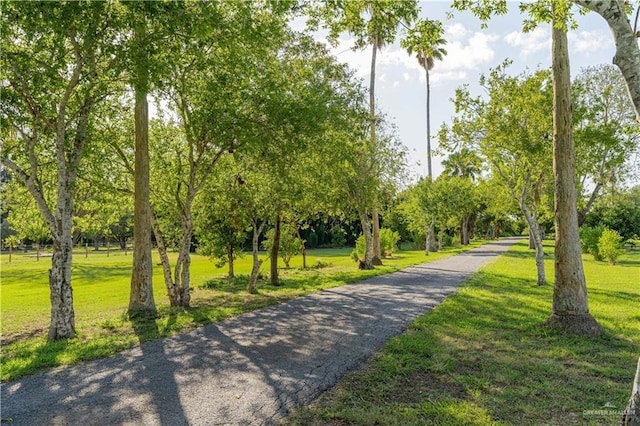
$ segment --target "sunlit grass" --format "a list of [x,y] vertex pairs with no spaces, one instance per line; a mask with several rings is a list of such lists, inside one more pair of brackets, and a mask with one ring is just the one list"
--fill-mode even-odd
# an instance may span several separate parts
[[[308,265],[321,264],[322,268],[302,270],[302,256],[292,258],[291,268],[281,268],[279,286],[271,286],[265,279],[258,283],[258,294],[252,295],[245,291],[251,266],[251,256],[240,258],[234,266],[238,279],[230,281],[225,278],[226,268],[216,268],[214,262],[203,256],[193,255],[191,264],[192,284],[192,308],[187,310],[169,307],[158,257],[154,252],[154,294],[159,313],[156,319],[132,323],[126,314],[129,294],[132,255],[114,250],[107,258],[106,251],[92,252],[86,258],[84,250],[74,253],[72,278],[78,338],[64,342],[47,343],[45,338],[49,320],[49,292],[47,276],[51,258],[43,257],[38,261],[33,257],[14,254],[10,265],[6,254],[1,256],[2,276],[1,284],[2,354],[2,381],[12,380],[45,368],[74,364],[86,360],[109,356],[144,341],[172,335],[249,311],[303,295],[401,269],[407,266],[450,256],[481,244],[475,241],[469,248],[450,248],[426,257],[422,251],[400,251],[391,258],[384,260],[385,265],[372,271],[360,271],[349,256],[351,248],[310,250],[307,259]],[[268,262],[264,261],[262,273],[268,275]],[[206,283],[213,288],[203,288]]]
[[[640,250],[628,251],[616,267],[584,257],[591,312],[604,328],[604,336],[594,339],[564,336],[544,325],[550,314],[553,289],[552,256],[547,257],[549,286],[537,287],[533,254],[521,243],[469,280],[468,284],[429,314],[420,318],[403,334],[391,340],[366,369],[348,376],[309,408],[296,411],[285,423],[311,425],[315,424],[456,425],[618,424],[629,397],[640,346]],[[546,250],[552,254],[552,246],[547,244]]]

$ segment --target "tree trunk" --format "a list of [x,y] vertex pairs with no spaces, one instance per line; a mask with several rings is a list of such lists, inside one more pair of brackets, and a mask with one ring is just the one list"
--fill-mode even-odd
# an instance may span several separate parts
[[640,358],[639,358],[635,375],[632,387],[631,397],[622,417],[622,426],[640,426]]
[[429,254],[430,232],[430,228],[428,227],[426,227],[425,232],[426,232],[425,239],[425,256],[428,256]]
[[462,220],[461,229],[461,245],[468,245],[470,241],[469,235],[469,231],[470,225],[469,223],[471,219],[471,215],[465,215]]
[[281,229],[281,219],[278,214],[274,227],[274,234],[273,241],[271,249],[270,258],[270,280],[272,285],[275,286],[279,285],[278,278],[278,259],[280,239]]
[[148,129],[148,105],[147,101],[148,85],[148,73],[147,54],[143,47],[146,30],[144,24],[138,24],[135,29],[135,37],[140,42],[136,62],[135,100],[135,185],[134,208],[134,234],[133,263],[129,306],[128,311],[130,316],[143,315],[156,315],[156,310],[152,285],[151,220],[150,207]]
[[307,252],[305,244],[305,241],[302,239],[297,222],[294,219],[293,223],[296,234],[297,237],[301,245],[302,250],[303,268],[303,269],[307,269],[306,258]]
[[[536,249],[535,238],[534,240],[533,232],[530,226],[529,227],[529,243],[528,248],[531,249]],[[530,223],[528,222],[527,222],[528,224]]]
[[[372,156],[377,150],[376,126],[375,107],[375,79],[376,57],[378,46],[376,42],[373,43],[371,66],[370,87],[370,140],[372,151]],[[375,197],[372,212],[373,229],[372,238],[372,256],[371,265],[382,265],[381,257],[380,238],[378,202],[377,196]],[[377,167],[374,166],[374,173],[377,173]]]
[[368,215],[365,211],[360,213],[361,224],[363,229],[363,233],[365,240],[365,248],[364,259],[362,259],[363,265],[363,269],[372,269],[374,268],[372,260],[372,243],[371,228]]
[[262,262],[259,258],[258,253],[258,247],[259,237],[264,227],[265,223],[266,222],[262,222],[259,226],[257,220],[253,220],[253,228],[252,251],[252,256],[253,260],[252,269],[248,286],[248,292],[253,294],[257,293],[257,281],[259,272]]
[[51,321],[48,333],[48,340],[51,341],[75,337],[75,316],[73,304],[73,296],[71,282],[72,252],[73,247],[72,240],[72,203],[71,194],[59,196],[57,220],[59,227],[57,235],[53,240],[54,242],[52,260],[52,266],[49,272],[49,279],[51,310]]
[[427,90],[426,97],[426,114],[427,136],[427,154],[428,176],[431,181],[432,177],[431,145],[430,138],[430,76],[428,63],[427,58],[424,58],[425,69],[426,79],[426,86]]
[[547,285],[544,264],[544,248],[542,242],[542,236],[535,212],[531,211],[522,198],[520,201],[520,206],[529,227],[530,246],[533,242],[533,247],[536,251],[535,255],[535,259],[537,274],[537,286]]
[[379,215],[379,211],[377,205],[377,199],[376,199],[374,208],[372,214],[372,253],[372,264],[379,266],[383,264],[381,260],[382,254],[381,249],[380,236]]
[[575,3],[585,7],[601,15],[607,22],[612,32],[616,46],[616,52],[612,62],[617,65],[625,79],[629,95],[635,108],[637,121],[640,121],[640,49],[638,46],[637,37],[634,33],[625,11],[625,2],[620,0],[611,0],[607,1],[595,0],[573,0]]
[[429,250],[429,251],[433,252],[437,252],[438,250],[438,246],[436,245],[435,232],[436,217],[435,215],[432,219],[429,229],[429,231],[427,239]]
[[567,37],[566,32],[554,26],[552,30],[553,47],[552,52],[553,87],[554,94],[553,117],[554,131],[553,164],[555,180],[555,228],[556,232],[555,245],[555,281],[553,297],[553,313],[549,320],[549,324],[569,333],[592,336],[601,335],[602,329],[589,312],[586,284],[583,269],[578,229],[577,198],[575,183],[575,159],[572,132],[572,109],[570,89],[570,76]]
[[231,245],[227,247],[227,252],[228,272],[228,278],[233,278],[235,277],[234,270],[234,250],[232,245]]
[[170,302],[170,306],[175,307],[180,306],[179,302],[178,291],[172,277],[170,261],[169,261],[167,248],[164,239],[164,237],[160,229],[155,212],[152,209],[152,225],[157,244],[157,248],[161,262],[164,279],[168,297]]
[[190,266],[191,260],[190,256],[191,240],[193,229],[193,227],[190,215],[187,217],[183,216],[183,235],[175,268],[174,275],[174,282],[178,289],[179,305],[184,308],[190,308]]

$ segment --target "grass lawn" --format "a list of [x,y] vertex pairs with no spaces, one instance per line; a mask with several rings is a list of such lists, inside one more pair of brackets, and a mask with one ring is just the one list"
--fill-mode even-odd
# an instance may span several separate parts
[[[0,360],[2,381],[13,380],[46,368],[76,364],[83,361],[109,356],[144,341],[172,335],[251,310],[324,289],[360,280],[372,276],[392,272],[410,265],[438,259],[478,246],[482,242],[474,242],[471,246],[464,248],[450,248],[426,257],[422,251],[400,251],[384,261],[385,265],[372,271],[359,271],[349,256],[351,248],[310,250],[306,261],[312,268],[301,270],[302,256],[293,258],[289,269],[281,269],[280,286],[271,286],[265,280],[258,283],[259,294],[252,295],[245,291],[250,270],[250,255],[239,259],[235,268],[238,279],[231,281],[224,279],[226,269],[217,269],[211,259],[193,254],[191,266],[192,286],[192,308],[187,310],[169,307],[160,266],[154,267],[154,294],[159,313],[155,320],[133,324],[125,313],[128,305],[132,255],[117,251],[90,252],[86,259],[84,250],[74,253],[72,277],[78,338],[67,341],[48,343],[46,337],[50,312],[48,278],[51,258],[43,257],[37,262],[36,257],[13,253],[11,264],[6,253],[0,257],[1,275],[0,287],[1,295],[2,355]],[[262,269],[266,276],[269,266],[265,261]],[[154,266],[160,261],[154,251]]]
[[[550,315],[553,286],[536,287],[534,255],[523,241],[470,279],[466,285],[430,313],[416,320],[405,333],[391,340],[367,367],[348,375],[309,407],[295,411],[284,423],[298,425],[573,425],[620,425],[620,413],[627,405],[640,349],[640,250],[627,251],[614,266],[584,258],[591,313],[604,328],[604,336],[594,339],[563,336],[544,325]],[[553,261],[550,255],[547,260],[547,279],[553,282]],[[547,253],[553,253],[551,242],[546,242]]]

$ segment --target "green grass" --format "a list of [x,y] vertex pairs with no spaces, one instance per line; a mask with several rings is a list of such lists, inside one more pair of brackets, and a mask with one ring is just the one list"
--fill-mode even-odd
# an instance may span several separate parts
[[[385,265],[372,271],[359,271],[349,256],[351,249],[332,249],[310,250],[307,260],[309,266],[329,264],[325,267],[301,270],[302,260],[301,255],[291,260],[291,268],[281,270],[279,286],[272,286],[263,280],[258,283],[259,294],[252,295],[246,292],[251,258],[246,256],[238,260],[235,269],[240,278],[230,281],[225,279],[226,268],[219,269],[206,257],[193,255],[191,264],[192,284],[192,308],[187,310],[169,307],[160,266],[154,267],[154,294],[159,313],[156,319],[131,322],[126,313],[128,303],[132,255],[113,250],[107,258],[106,251],[90,252],[86,259],[84,250],[74,253],[72,277],[78,338],[60,342],[45,342],[50,312],[47,272],[50,267],[50,258],[42,257],[39,262],[33,257],[14,253],[10,265],[6,254],[1,256],[1,302],[2,338],[1,381],[13,380],[44,369],[75,364],[88,360],[109,356],[145,341],[168,336],[309,293],[397,270],[407,266],[453,255],[482,243],[474,242],[469,248],[450,248],[426,257],[419,251],[400,251],[384,261]],[[268,266],[267,261],[263,265],[263,273],[267,274]],[[154,266],[160,262],[154,252]],[[207,282],[210,288],[203,288]]]
[[[640,250],[628,251],[616,266],[591,260],[591,256],[584,257],[591,312],[606,331],[602,337],[593,339],[565,336],[546,326],[545,322],[550,315],[553,286],[536,287],[534,255],[522,242],[470,279],[466,285],[430,313],[420,318],[403,334],[391,340],[366,368],[348,375],[309,407],[296,411],[282,423],[297,425],[561,425],[579,424],[596,425],[620,424],[620,411],[627,405],[640,349]],[[548,256],[548,280],[553,281],[552,256]],[[546,245],[547,252],[552,253],[552,247]]]

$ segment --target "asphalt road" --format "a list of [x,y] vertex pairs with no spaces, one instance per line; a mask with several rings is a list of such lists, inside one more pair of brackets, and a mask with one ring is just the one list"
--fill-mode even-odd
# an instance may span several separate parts
[[2,424],[20,425],[269,425],[286,415],[291,408],[309,403],[323,391],[335,384],[340,377],[369,359],[390,338],[400,333],[417,317],[433,308],[477,270],[516,242],[516,238],[491,243],[454,257],[408,268],[399,272],[324,291],[246,314],[173,337],[146,343],[113,357],[30,377],[1,385],[1,418],[13,420]]

